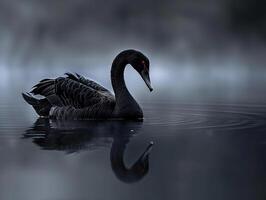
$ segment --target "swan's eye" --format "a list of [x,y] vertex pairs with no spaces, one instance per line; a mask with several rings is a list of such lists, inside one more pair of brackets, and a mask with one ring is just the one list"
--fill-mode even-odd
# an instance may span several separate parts
[[145,62],[145,61],[143,61],[141,62],[145,70],[146,68],[147,70],[147,66]]
[[145,70],[149,71],[149,65],[148,67],[146,63],[143,59],[141,62],[141,63],[143,67]]

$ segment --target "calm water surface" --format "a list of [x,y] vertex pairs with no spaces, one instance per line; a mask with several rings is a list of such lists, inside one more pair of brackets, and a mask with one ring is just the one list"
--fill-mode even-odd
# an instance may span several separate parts
[[[266,105],[246,104],[188,104],[162,102],[142,103],[145,115],[144,122],[101,121],[57,122],[37,118],[32,109],[22,102],[17,104],[11,100],[5,101],[1,100],[0,108],[0,199],[50,200],[121,199],[167,199],[180,200],[247,199],[266,199]],[[151,141],[155,142],[153,147]]]

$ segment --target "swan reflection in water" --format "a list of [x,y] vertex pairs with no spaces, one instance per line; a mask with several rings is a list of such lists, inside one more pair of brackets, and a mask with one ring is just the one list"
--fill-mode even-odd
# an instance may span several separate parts
[[124,154],[127,146],[132,136],[136,134],[141,129],[142,123],[141,121],[74,121],[52,121],[48,119],[39,118],[30,129],[29,129],[23,134],[23,138],[32,138],[33,143],[39,146],[44,150],[51,150],[64,151],[68,153],[78,152],[84,150],[91,150],[99,148],[103,146],[107,147],[111,145],[110,157],[112,169],[118,179],[126,183],[133,183],[141,180],[149,171],[149,155],[153,145],[153,141],[148,145],[145,150],[131,167],[127,167],[124,161]]

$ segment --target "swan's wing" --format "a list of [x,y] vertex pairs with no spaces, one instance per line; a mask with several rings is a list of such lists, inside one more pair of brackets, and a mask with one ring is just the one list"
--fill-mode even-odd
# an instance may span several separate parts
[[89,79],[87,79],[81,75],[76,73],[77,74],[67,73],[66,72],[67,78],[69,78],[76,81],[88,86],[96,90],[108,92],[110,91],[108,90],[99,84],[94,81],[93,81]]
[[55,79],[45,79],[41,81],[36,85],[32,88],[34,89],[30,92],[36,95],[41,95],[46,97],[53,106],[70,106],[76,108],[82,108],[89,107],[93,106],[97,104],[110,103],[114,103],[114,96],[108,91],[100,91],[86,85],[80,82],[67,77],[60,77]]

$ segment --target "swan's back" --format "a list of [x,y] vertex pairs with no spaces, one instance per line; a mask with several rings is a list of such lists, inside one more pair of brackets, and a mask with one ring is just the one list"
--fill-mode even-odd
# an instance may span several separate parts
[[[46,99],[38,100],[33,97],[29,95],[23,95],[25,100],[34,107],[37,113],[44,116],[59,119],[73,119],[96,118],[107,118],[111,117],[115,104],[115,99],[113,95],[106,89],[97,83],[91,80],[86,79],[82,76],[67,73],[67,77],[61,77],[54,79],[45,79],[41,81],[33,87],[32,94],[37,95],[42,95]],[[41,112],[43,109],[47,113]]]

